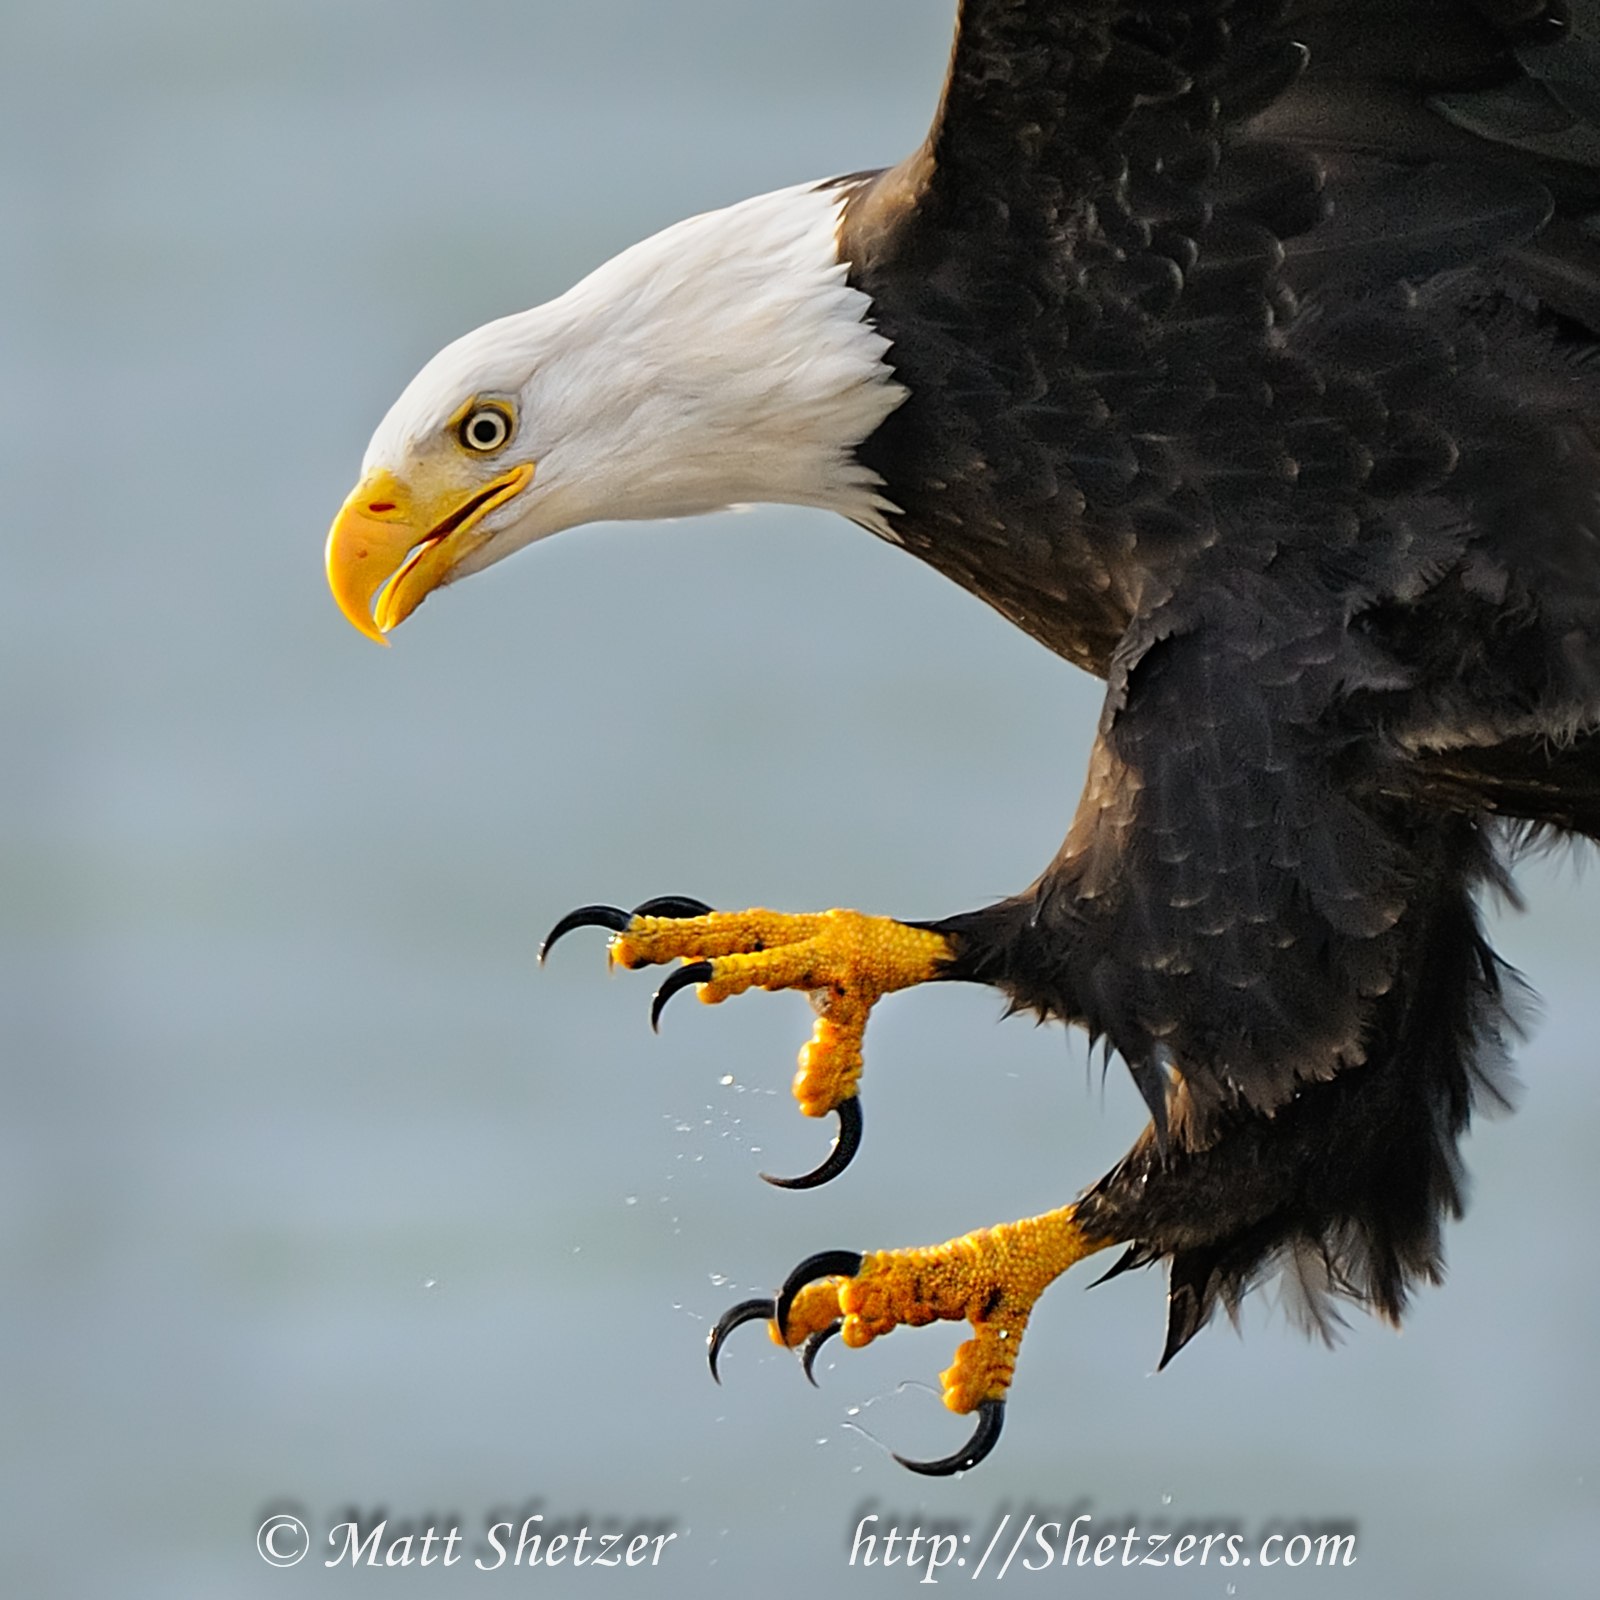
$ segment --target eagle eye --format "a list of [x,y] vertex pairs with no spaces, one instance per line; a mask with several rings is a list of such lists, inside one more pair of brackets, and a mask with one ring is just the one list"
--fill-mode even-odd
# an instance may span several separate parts
[[473,453],[489,454],[503,447],[509,439],[512,431],[512,419],[506,408],[496,405],[483,405],[475,408],[462,420],[458,430],[458,436],[462,445]]

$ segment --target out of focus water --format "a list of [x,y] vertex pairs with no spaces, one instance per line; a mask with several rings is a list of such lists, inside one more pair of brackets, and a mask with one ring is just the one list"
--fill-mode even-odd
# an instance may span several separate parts
[[421,359],[466,326],[548,296],[618,247],[686,213],[800,179],[893,159],[921,135],[945,54],[950,0],[586,0],[582,5],[486,0],[76,0],[5,7],[0,73],[0,646],[5,764],[0,910],[6,1054],[0,1130],[2,1589],[17,1596],[277,1596],[353,1585],[345,1571],[265,1566],[253,1538],[269,1507],[298,1505],[319,1535],[345,1506],[476,1529],[496,1507],[676,1524],[680,1536],[653,1572],[416,1570],[363,1580],[370,1591],[736,1594],[912,1580],[845,1564],[856,1517],[963,1518],[975,1541],[1026,1503],[1091,1509],[1098,1527],[1356,1520],[1360,1564],[1338,1577],[1243,1568],[1010,1574],[1009,1582],[1154,1594],[1546,1594],[1592,1582],[1600,1482],[1596,1421],[1595,913],[1569,863],[1529,872],[1533,915],[1502,925],[1503,946],[1542,986],[1549,1015],[1523,1053],[1524,1109],[1473,1136],[1474,1210],[1451,1235],[1452,1282],[1421,1300],[1403,1338],[1361,1321],[1332,1356],[1253,1306],[1243,1340],[1216,1330],[1157,1378],[1162,1286],[1154,1276],[1052,1292],[1034,1319],[1002,1451],[964,1482],[914,1481],[882,1449],[940,1453],[961,1435],[927,1389],[957,1337],[937,1329],[823,1361],[819,1394],[752,1331],[730,1348],[720,1391],[703,1374],[706,1321],[819,1246],[917,1243],[1059,1203],[1116,1157],[1141,1120],[1120,1072],[1101,1089],[1077,1042],[998,1020],[986,992],[924,992],[890,1001],[871,1031],[866,1151],[845,1180],[811,1196],[769,1191],[755,1173],[810,1165],[827,1133],[793,1114],[786,1086],[809,1013],[793,996],[674,1011],[659,1041],[646,1028],[647,979],[606,975],[598,934],[534,969],[541,932],[573,903],[679,891],[715,901],[948,913],[1025,883],[1064,831],[1095,707],[1093,688],[904,556],[827,517],[766,510],[679,526],[605,528],[553,541],[430,605],[384,653],[344,625],[322,587],[320,543],[378,415]]

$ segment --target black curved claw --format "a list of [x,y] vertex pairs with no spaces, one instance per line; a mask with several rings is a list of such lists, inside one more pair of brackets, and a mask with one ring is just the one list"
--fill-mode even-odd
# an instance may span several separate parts
[[793,1269],[780,1289],[771,1313],[781,1330],[786,1330],[789,1311],[799,1290],[811,1282],[835,1275],[853,1277],[860,1271],[863,1258],[859,1252],[835,1249],[816,1253],[806,1258]]
[[830,1153],[819,1166],[810,1172],[793,1178],[783,1178],[764,1173],[759,1174],[766,1183],[788,1190],[807,1190],[829,1182],[843,1172],[859,1150],[863,1128],[863,1117],[859,1096],[853,1096],[838,1105],[835,1110],[839,1120],[839,1130]]
[[892,1452],[894,1461],[916,1473],[929,1476],[948,1476],[974,1468],[991,1453],[999,1439],[1003,1425],[1005,1402],[1001,1398],[980,1402],[977,1427],[965,1446],[947,1457],[932,1461],[916,1461]]
[[710,981],[713,976],[713,964],[705,959],[682,966],[670,975],[656,992],[652,1000],[650,1018],[653,1031],[659,1032],[660,1017],[668,1001],[676,994],[685,988]]
[[614,933],[624,932],[631,922],[634,914],[612,905],[597,904],[580,907],[564,916],[552,929],[541,945],[538,960],[542,964],[555,944],[569,932],[582,927],[603,927]]
[[818,1387],[813,1370],[815,1360],[822,1347],[833,1337],[839,1334],[842,1328],[842,1320],[836,1320],[826,1328],[809,1335],[801,1346],[801,1363],[804,1374],[813,1387]]
[[721,1316],[708,1335],[708,1362],[712,1378],[719,1384],[718,1360],[722,1346],[731,1332],[746,1322],[769,1319],[773,1315],[774,1305],[771,1299],[755,1298],[737,1303]]
[[713,914],[713,908],[701,901],[692,897],[668,895],[652,898],[635,907],[632,915],[648,917],[686,918]]

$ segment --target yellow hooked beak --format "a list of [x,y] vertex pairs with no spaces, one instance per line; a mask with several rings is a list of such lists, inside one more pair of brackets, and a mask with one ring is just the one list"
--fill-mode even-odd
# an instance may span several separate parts
[[429,592],[444,582],[472,543],[471,533],[489,513],[521,492],[534,477],[534,466],[525,462],[465,495],[457,484],[423,500],[386,469],[371,473],[351,493],[333,522],[325,551],[329,587],[346,618],[361,632],[378,642],[416,609]]

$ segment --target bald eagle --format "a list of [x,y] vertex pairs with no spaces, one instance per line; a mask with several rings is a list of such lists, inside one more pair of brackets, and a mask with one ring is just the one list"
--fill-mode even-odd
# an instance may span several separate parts
[[1163,1364],[1257,1281],[1282,1272],[1313,1325],[1326,1328],[1340,1296],[1398,1320],[1415,1285],[1441,1276],[1440,1224],[1463,1205],[1458,1142],[1475,1106],[1496,1098],[1514,983],[1484,938],[1475,901],[1508,883],[1512,846],[1534,831],[1600,837],[1600,368],[1600,52],[1600,14],[1546,0],[962,0],[948,79],[927,140],[899,165],[784,189],[671,227],[606,264],[558,300],[470,332],[429,361],[380,424],[326,546],[332,592],[357,628],[381,640],[432,591],[560,530],[595,519],[676,517],[758,500],[832,509],[935,567],[1108,687],[1081,802],[1060,851],[1030,886],[1003,902],[939,920],[715,910],[681,897],[579,909],[556,927],[603,926],[622,965],[681,962],[654,1002],[690,986],[712,1002],[753,987],[807,991],[819,1015],[794,1088],[803,1112],[840,1119],[835,1150],[799,1187],[832,1178],[860,1145],[863,1029],[880,995],[934,979],[994,985],[1013,1007],[1081,1026],[1127,1063],[1151,1123],[1118,1165],[1059,1209],[920,1250],[825,1250],[796,1267],[775,1297],[735,1305],[711,1336],[712,1366],[731,1327],[760,1317],[809,1363],[830,1334],[858,1347],[899,1325],[965,1319],[973,1329],[944,1378],[946,1404],[978,1418],[967,1445],[917,1471],[963,1471],[993,1448],[1030,1308],[1050,1282],[1085,1255],[1118,1246],[1113,1272],[1162,1262],[1170,1278]]

